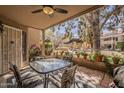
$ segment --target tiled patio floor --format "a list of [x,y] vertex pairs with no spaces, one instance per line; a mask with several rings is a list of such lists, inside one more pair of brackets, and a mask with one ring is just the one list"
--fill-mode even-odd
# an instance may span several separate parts
[[[109,85],[112,81],[112,78],[108,75],[105,73],[95,70],[90,69],[85,67],[79,66],[78,66],[75,77],[76,84],[76,88],[90,88],[105,87],[109,87]],[[9,86],[6,86],[6,82],[7,83],[11,85],[13,76],[12,78],[12,75],[14,75],[10,73],[10,74],[5,75],[2,77],[0,77],[0,84],[1,82],[0,86],[1,84],[3,85],[1,86],[0,87],[7,87]],[[56,86],[54,86],[50,81],[48,87],[51,88],[56,88]],[[38,88],[43,88],[43,83],[37,86],[35,87]]]

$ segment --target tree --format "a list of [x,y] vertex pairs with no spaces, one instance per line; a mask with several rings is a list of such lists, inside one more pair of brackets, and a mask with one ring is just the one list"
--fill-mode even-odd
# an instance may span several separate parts
[[[100,28],[99,28],[100,29],[100,32],[103,29],[104,26],[107,26],[107,28],[112,28],[114,25],[111,25],[111,24],[116,23],[117,24],[120,20],[119,19],[118,16],[121,11],[121,10],[123,8],[123,6],[118,6],[118,5],[114,6],[111,9],[109,9],[110,6],[106,6],[100,9],[101,13],[100,13],[100,20],[103,20],[100,22]],[[108,20],[111,20],[107,23]],[[115,19],[114,21],[113,19]],[[113,21],[112,21],[113,20]]]
[[[119,30],[118,29],[118,28],[122,28],[123,30],[123,27],[121,21],[122,19],[123,21],[124,16],[123,18],[121,13],[123,13],[123,9],[122,11],[123,7],[124,6],[120,6],[116,5],[117,6],[106,6],[100,9],[101,13],[100,11],[100,30],[101,32],[105,30],[110,31],[112,32],[110,33],[114,33]],[[115,47],[113,44],[113,49],[115,49]],[[114,40],[115,43],[114,44],[117,42]]]
[[[120,24],[119,23],[124,19],[124,18],[120,19],[119,16],[122,11],[123,6],[117,6],[119,5],[114,6],[110,5],[111,6],[103,6],[103,7],[90,12],[74,19],[70,20],[56,26],[54,26],[54,31],[55,30],[56,30],[55,28],[58,28],[58,30],[61,30],[61,27],[64,27],[65,29],[65,33],[63,37],[61,36],[63,38],[57,37],[54,38],[58,38],[57,41],[60,40],[61,42],[65,40],[71,40],[73,37],[72,29],[76,28],[77,27],[78,27],[78,31],[77,32],[79,37],[82,41],[86,42],[92,46],[93,48],[93,49],[97,50],[95,49],[100,49],[100,33],[102,33],[102,31],[106,29],[109,30],[115,30],[115,26]],[[75,27],[75,22],[78,21],[78,25],[76,26]]]
[[100,34],[103,29],[106,28],[110,30],[113,30],[116,25],[120,22],[120,18],[119,20],[118,15],[120,14],[121,10],[123,7],[124,6],[104,6],[104,7],[93,11],[85,15],[85,19],[89,21],[88,22],[91,26],[92,30],[92,34],[93,38],[92,36],[93,42],[92,40],[93,44],[93,49],[99,49],[100,47]]
[[84,15],[83,15],[78,18],[80,19],[78,23],[78,27],[79,31],[78,29],[79,34],[79,38],[84,42],[86,42],[86,43],[91,45],[92,48],[93,44],[92,34],[91,23],[90,25],[87,19]]
[[118,42],[116,47],[120,49],[120,50],[124,50],[124,42]]
[[85,17],[91,27],[90,29],[92,29],[89,31],[92,31],[91,36],[90,34],[91,38],[90,40],[92,40],[92,45],[94,50],[101,48],[100,47],[100,37],[99,24],[99,9],[98,9],[94,11],[92,11],[92,12],[85,15]]

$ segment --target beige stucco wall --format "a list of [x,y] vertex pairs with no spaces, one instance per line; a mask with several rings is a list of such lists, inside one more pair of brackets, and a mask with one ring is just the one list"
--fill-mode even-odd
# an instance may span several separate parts
[[0,34],[0,75],[2,72],[2,67],[1,69],[2,61],[2,53],[1,40],[1,31]]
[[41,30],[36,29],[32,28],[28,28],[27,39],[27,55],[28,53],[27,57],[29,58],[29,50],[32,45],[35,44],[40,47],[40,41],[42,41],[42,34]]
[[41,30],[39,30],[32,28],[28,28],[28,48],[32,47],[31,46],[31,45],[36,44],[38,46],[40,46],[40,42],[42,39],[42,34]]

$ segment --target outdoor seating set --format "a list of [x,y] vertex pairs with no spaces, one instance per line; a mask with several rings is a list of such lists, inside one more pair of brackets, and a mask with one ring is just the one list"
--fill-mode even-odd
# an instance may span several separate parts
[[[29,70],[24,70],[20,72],[20,70],[18,68],[15,64],[10,63],[10,69],[13,73],[16,80],[16,87],[20,88],[24,88],[28,87],[29,88],[34,87],[41,84],[42,83],[44,83],[44,86],[45,88],[49,86],[48,85],[49,81],[50,81],[55,85],[58,87],[64,88],[68,88],[72,86],[72,85],[76,85],[74,83],[75,72],[77,67],[77,65],[73,66],[72,65],[71,63],[64,60],[54,59],[39,59],[37,60],[36,60],[32,62],[30,62],[30,68],[26,68]],[[56,78],[54,75],[54,73],[59,73],[59,78]],[[33,74],[32,72],[33,69]],[[61,73],[61,77],[60,75]]]

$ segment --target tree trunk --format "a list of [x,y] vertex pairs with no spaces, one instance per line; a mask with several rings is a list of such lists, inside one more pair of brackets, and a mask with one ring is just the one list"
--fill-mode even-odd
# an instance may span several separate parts
[[97,25],[93,27],[93,49],[96,49],[94,50],[99,49],[100,49],[100,35],[99,26]]
[[95,50],[99,50],[100,48],[100,36],[99,23],[99,11],[95,11],[92,16],[94,17],[94,20],[92,24],[93,34],[93,49]]

